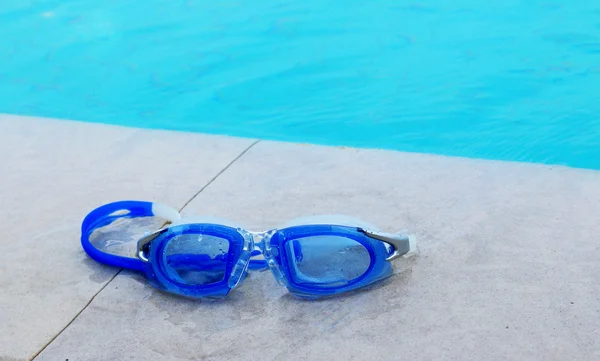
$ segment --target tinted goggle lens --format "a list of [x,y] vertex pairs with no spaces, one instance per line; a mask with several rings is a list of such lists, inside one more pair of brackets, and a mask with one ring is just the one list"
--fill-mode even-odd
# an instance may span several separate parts
[[189,285],[208,285],[220,282],[225,280],[228,261],[230,244],[228,239],[212,235],[198,234],[182,234],[174,237],[168,241],[164,248],[162,259],[165,271],[169,278],[179,283]]
[[360,242],[346,237],[328,235],[299,238],[288,241],[285,246],[290,273],[295,283],[312,287],[336,287],[343,286],[354,281],[364,275],[368,270],[372,262],[370,253]]

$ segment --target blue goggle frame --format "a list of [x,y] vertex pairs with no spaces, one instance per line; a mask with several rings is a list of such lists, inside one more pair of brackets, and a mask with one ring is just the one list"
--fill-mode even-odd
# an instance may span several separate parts
[[[152,285],[165,291],[194,298],[223,298],[244,279],[249,270],[270,269],[277,281],[295,295],[304,298],[314,298],[342,293],[364,287],[391,276],[394,272],[390,261],[410,252],[409,236],[383,233],[357,226],[326,224],[299,225],[258,233],[215,223],[176,223],[181,221],[178,211],[157,203],[138,201],[120,201],[99,207],[88,214],[82,224],[81,244],[86,253],[96,261],[113,266],[145,272]],[[315,237],[327,241],[342,240],[359,248],[364,262],[368,259],[359,275],[336,283],[304,275],[298,268],[305,256],[301,247],[302,241]],[[95,230],[109,225],[121,218],[154,217],[159,217],[175,224],[146,235],[138,241],[136,258],[112,254],[99,249],[90,242],[90,237]],[[173,240],[189,237],[212,237],[227,241],[227,250],[214,256],[181,252],[174,254],[167,253],[167,249]],[[201,284],[187,282],[178,273],[173,271],[174,266],[191,272],[208,273],[218,270],[222,277],[213,282]],[[345,268],[343,263],[338,262],[334,267]],[[328,266],[324,260],[316,266]],[[265,259],[251,259],[261,255]]]

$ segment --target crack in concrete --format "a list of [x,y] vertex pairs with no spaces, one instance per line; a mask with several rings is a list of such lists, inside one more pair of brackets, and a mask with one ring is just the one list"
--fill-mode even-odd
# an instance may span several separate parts
[[180,212],[200,194],[205,189],[209,186],[222,174],[228,169],[238,160],[257,144],[261,141],[257,140],[254,142],[243,151],[226,166],[218,173],[204,186],[185,203],[179,210]]

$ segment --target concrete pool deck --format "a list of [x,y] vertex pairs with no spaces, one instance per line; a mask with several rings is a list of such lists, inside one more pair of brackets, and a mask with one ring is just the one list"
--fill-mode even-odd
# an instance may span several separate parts
[[[531,164],[488,161],[386,151],[312,146],[178,132],[133,129],[94,124],[0,115],[0,152],[3,156],[1,200],[2,229],[0,265],[0,360],[222,360],[329,360],[333,359],[432,360],[599,360],[600,352],[600,172]],[[91,261],[79,246],[80,222],[89,209],[120,198],[157,201],[182,209],[184,214],[207,214],[232,219],[256,230],[274,227],[294,217],[324,213],[341,213],[365,219],[386,230],[409,229],[418,236],[419,254],[396,261],[397,275],[370,290],[316,302],[301,301],[290,296],[267,272],[253,274],[224,300],[216,302],[193,301],[162,293],[149,286],[141,275],[104,266]]]

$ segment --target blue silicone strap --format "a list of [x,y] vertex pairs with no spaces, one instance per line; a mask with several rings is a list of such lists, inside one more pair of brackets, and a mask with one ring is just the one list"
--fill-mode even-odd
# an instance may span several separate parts
[[92,245],[89,238],[92,233],[97,229],[111,223],[120,218],[126,218],[147,217],[154,216],[152,202],[138,201],[128,200],[130,201],[121,201],[107,204],[97,208],[88,214],[84,219],[82,223],[81,234],[81,243],[84,250],[90,257],[98,262],[117,267],[125,268],[140,271],[145,271],[146,265],[140,259],[116,255],[104,252]]

